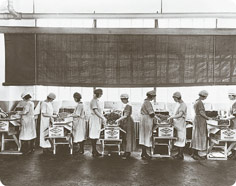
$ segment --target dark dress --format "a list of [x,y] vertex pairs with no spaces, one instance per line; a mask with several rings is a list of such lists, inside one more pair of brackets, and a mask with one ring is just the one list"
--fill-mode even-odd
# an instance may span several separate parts
[[202,101],[198,99],[194,105],[195,115],[193,127],[192,137],[191,146],[193,149],[200,150],[206,150],[207,148],[207,125],[206,120],[205,109]]
[[126,131],[126,133],[123,133],[122,131],[122,147],[125,152],[131,152],[135,150],[136,141],[135,139],[135,135],[134,122],[132,116],[131,118],[132,110],[132,106],[131,106],[127,104],[124,109],[123,114],[127,116],[128,117],[121,121],[120,126],[122,129]]

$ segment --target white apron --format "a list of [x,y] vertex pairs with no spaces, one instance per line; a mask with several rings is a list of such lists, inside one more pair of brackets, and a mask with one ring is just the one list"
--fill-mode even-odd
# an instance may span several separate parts
[[30,101],[27,101],[23,108],[22,114],[23,113],[26,115],[22,115],[21,120],[21,124],[19,138],[21,140],[31,140],[36,138],[36,127],[34,117],[34,103]]
[[85,140],[86,140],[86,128],[85,113],[84,108],[82,103],[78,103],[78,104],[74,112],[74,114],[81,116],[79,117],[74,117],[73,122],[73,142],[76,143],[81,142]]
[[42,102],[41,107],[41,114],[40,131],[40,147],[45,148],[50,148],[51,146],[51,145],[49,141],[50,140],[45,140],[45,136],[47,132],[46,132],[47,130],[45,129],[49,128],[50,121],[50,117],[44,117],[42,113],[47,114],[53,115],[53,107],[51,102],[44,102],[46,101]]
[[152,145],[152,134],[153,122],[153,118],[152,118],[148,115],[143,115],[142,113],[141,117],[141,121],[139,127],[139,144],[142,145],[146,146],[147,147],[151,147]]
[[89,119],[89,138],[92,139],[99,139],[100,137],[100,133],[102,122],[102,121],[94,112],[93,108],[96,108],[93,106],[97,106],[96,107],[98,111],[98,112],[102,114],[102,111],[101,106],[98,99],[93,99],[90,104],[90,107],[91,115]]
[[[177,139],[174,144],[176,146],[180,147],[184,147],[186,143],[186,125],[185,121],[186,113],[184,113],[183,117],[177,119],[173,119],[173,123],[175,128],[177,132]],[[179,114],[180,111],[179,111],[181,104],[177,104],[175,110],[174,114]]]
[[[235,107],[235,103],[236,101],[234,100],[232,101],[230,101],[230,114],[233,115],[235,114],[235,109],[236,111]],[[236,118],[232,118],[234,119],[231,119],[230,124],[231,122],[230,127],[230,128],[235,129],[236,129]],[[236,150],[236,144],[234,141],[235,147],[234,145],[233,149]]]

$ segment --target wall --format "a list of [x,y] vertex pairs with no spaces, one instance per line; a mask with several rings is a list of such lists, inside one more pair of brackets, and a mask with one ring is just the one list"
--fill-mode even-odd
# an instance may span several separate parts
[[[58,0],[35,0],[37,12],[112,12],[135,12],[152,13],[158,11],[160,12],[160,0],[148,0],[150,1],[142,0],[137,1],[133,0],[128,2],[124,0],[117,1],[103,0],[93,1],[89,0],[75,0],[61,1],[58,4]],[[29,91],[33,94],[33,99],[43,100],[49,92],[55,92],[57,95],[57,100],[72,100],[72,96],[75,91],[81,92],[83,96],[83,101],[90,101],[92,97],[92,88],[71,87],[28,86],[18,87],[13,86],[9,87],[2,86],[2,84],[5,80],[5,63],[4,42],[4,38],[3,34],[0,34],[0,101],[6,101],[19,100],[22,92]],[[210,86],[205,87],[183,87],[161,88],[157,88],[157,102],[173,103],[172,95],[174,91],[179,91],[182,93],[184,101],[191,104],[198,96],[198,92],[203,89],[208,90],[210,94],[206,102],[215,103],[220,103],[220,105],[226,105],[228,102],[227,94],[228,90],[236,87],[232,86]],[[233,12],[236,7],[235,3],[232,1],[200,0],[193,0],[190,4],[189,0],[181,0],[175,3],[173,0],[163,0],[163,12],[182,12],[187,10],[189,12],[228,12]],[[164,28],[215,28],[215,19],[170,19],[168,20],[159,20],[159,27]],[[145,97],[145,93],[151,88],[123,88],[119,89],[113,88],[104,88],[104,93],[103,100],[114,101],[119,101],[119,95],[122,93],[129,93],[132,102],[142,102]],[[138,28],[146,27],[150,28],[154,27],[154,20],[98,20],[98,27],[115,27]],[[38,26],[92,27],[92,20],[38,20]],[[33,12],[33,0],[15,0],[14,5],[15,9],[20,12]],[[34,26],[34,21],[30,20],[20,21],[22,20],[0,20],[0,25],[7,26]],[[218,28],[232,28],[236,27],[236,20],[232,19],[229,20],[221,19],[218,22]]]

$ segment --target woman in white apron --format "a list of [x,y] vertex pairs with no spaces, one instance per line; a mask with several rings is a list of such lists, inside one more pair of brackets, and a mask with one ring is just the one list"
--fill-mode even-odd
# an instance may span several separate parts
[[92,149],[92,153],[93,157],[101,156],[101,154],[97,151],[96,146],[97,140],[99,139],[102,122],[105,123],[106,123],[106,119],[103,115],[102,113],[102,109],[99,102],[99,97],[100,99],[103,93],[102,89],[97,89],[95,90],[94,91],[94,98],[91,100],[90,105],[90,109],[91,115],[89,119],[89,138],[91,139]]
[[43,153],[50,153],[51,145],[49,141],[50,140],[45,139],[46,134],[50,125],[51,119],[56,115],[53,115],[53,108],[52,103],[56,96],[54,93],[50,93],[47,97],[47,99],[41,103],[41,114],[40,131],[40,147],[44,148],[43,149]]
[[184,160],[183,151],[185,146],[186,140],[186,125],[185,121],[187,113],[187,108],[186,104],[182,100],[180,92],[176,92],[173,94],[173,98],[176,103],[177,101],[176,109],[175,107],[174,115],[169,118],[168,119],[168,120],[172,120],[173,118],[173,123],[175,128],[177,132],[177,139],[174,144],[178,149],[178,154],[173,157],[176,159]]
[[73,143],[77,144],[78,142],[79,144],[79,153],[82,154],[84,153],[84,142],[86,139],[86,128],[85,113],[83,103],[80,101],[82,97],[81,94],[80,94],[76,92],[73,96],[76,103],[78,103],[74,112],[71,116],[73,117]]
[[34,117],[34,104],[31,100],[30,102],[31,95],[28,93],[23,93],[21,96],[22,98],[25,103],[23,109],[23,111],[19,112],[19,115],[21,115],[21,122],[19,138],[21,142],[21,151],[23,154],[33,152],[34,142],[35,137],[36,139],[36,127]]
[[139,144],[142,145],[142,152],[141,157],[144,159],[151,159],[151,156],[148,155],[146,149],[152,146],[152,134],[153,124],[153,120],[155,116],[155,113],[152,105],[151,102],[156,96],[156,92],[154,91],[150,91],[146,93],[147,97],[145,100],[141,108],[141,120],[139,128]]

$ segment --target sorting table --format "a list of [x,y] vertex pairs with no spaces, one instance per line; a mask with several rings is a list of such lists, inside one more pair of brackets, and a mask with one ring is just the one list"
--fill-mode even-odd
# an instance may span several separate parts
[[[207,120],[207,125],[209,137],[208,145],[207,158],[207,159],[212,160],[227,160],[228,155],[231,150],[236,144],[236,140],[235,137],[233,140],[233,136],[235,132],[231,129],[229,128],[230,126],[230,118],[225,118],[227,119],[222,119],[229,122],[222,125],[218,125],[218,121],[212,120]],[[229,134],[227,131],[228,138],[224,139],[226,138],[221,137],[223,129],[224,130],[229,130],[230,132]],[[231,143],[229,146],[227,145],[230,143]],[[216,135],[219,134],[220,132],[220,135]],[[231,133],[232,131],[232,135]]]
[[[231,150],[236,144],[236,139],[234,140],[225,140],[210,138],[210,145],[208,149],[208,151],[207,158],[211,160],[227,160],[228,155]],[[215,156],[213,152],[212,151],[213,149],[217,148],[215,149],[220,149],[222,150],[223,148],[223,153],[222,151],[218,151],[218,154],[216,155]],[[228,147],[228,143],[231,143],[230,147],[229,145]]]
[[56,154],[56,149],[57,145],[69,145],[70,153],[71,154],[73,154],[73,138],[72,134],[73,126],[72,121],[62,121],[58,122],[57,121],[53,122],[52,127],[49,127],[49,133],[45,138],[50,140],[51,145],[52,143],[53,150],[53,154]]
[[[1,143],[1,150],[0,154],[22,154],[20,151],[21,146],[18,138],[20,122],[20,118],[0,118],[0,125]],[[17,147],[17,151],[11,150],[7,150],[5,149],[5,145],[7,141],[13,141],[15,142]]]
[[100,140],[102,144],[102,155],[104,155],[105,151],[105,147],[116,147],[118,148],[117,151],[112,151],[114,152],[118,152],[119,156],[121,152],[121,147],[122,139],[120,137],[120,131],[126,133],[125,131],[118,126],[116,125],[108,125],[101,129],[101,131],[104,131],[104,138]]

